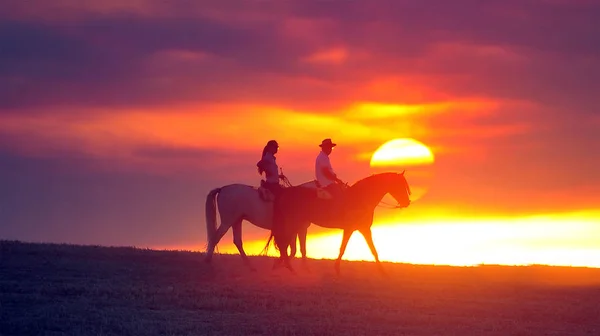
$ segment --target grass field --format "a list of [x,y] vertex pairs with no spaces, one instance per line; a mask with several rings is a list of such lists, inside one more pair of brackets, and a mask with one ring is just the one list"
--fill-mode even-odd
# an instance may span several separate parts
[[301,272],[296,277],[283,268],[272,272],[272,257],[251,257],[258,272],[247,271],[238,255],[216,255],[211,266],[202,263],[203,254],[183,251],[159,251],[129,248],[24,243],[0,240],[0,335],[353,335],[600,335],[600,269],[548,267],[503,267],[499,266],[461,267],[424,266],[385,263],[389,278],[381,277],[372,262],[342,262],[342,276],[336,278],[331,260],[310,260],[311,273]]

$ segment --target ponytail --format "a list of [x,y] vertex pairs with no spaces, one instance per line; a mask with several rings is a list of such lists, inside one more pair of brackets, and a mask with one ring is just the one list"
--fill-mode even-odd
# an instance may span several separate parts
[[261,176],[264,171],[264,168],[262,163],[262,159],[263,159],[268,150],[268,145],[266,145],[263,150],[262,152],[261,159],[257,164],[259,176],[260,174]]
[[266,154],[268,150],[268,146],[269,145],[265,146],[262,152],[261,159],[262,160]]

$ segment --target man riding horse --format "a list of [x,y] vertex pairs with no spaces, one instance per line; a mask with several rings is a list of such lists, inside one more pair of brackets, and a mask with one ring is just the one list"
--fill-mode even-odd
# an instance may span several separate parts
[[338,145],[329,138],[323,140],[319,146],[321,147],[321,151],[317,156],[315,162],[315,174],[317,186],[325,190],[330,193],[332,197],[336,202],[341,203],[343,199],[344,191],[347,186],[342,180],[338,178],[332,167],[329,156],[332,152],[333,148]]

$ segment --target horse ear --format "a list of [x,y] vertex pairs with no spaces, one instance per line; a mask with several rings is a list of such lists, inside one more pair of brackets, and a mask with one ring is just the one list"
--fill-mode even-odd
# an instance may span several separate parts
[[400,173],[400,175],[404,175],[405,171],[404,169],[402,173]]

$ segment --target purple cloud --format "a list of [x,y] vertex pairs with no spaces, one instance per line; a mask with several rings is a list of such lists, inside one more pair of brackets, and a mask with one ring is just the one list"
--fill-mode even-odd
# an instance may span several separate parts
[[[532,1],[487,2],[469,1],[458,4],[440,1],[415,2],[401,1],[381,1],[365,5],[352,1],[289,1],[273,7],[241,1],[220,5],[180,7],[176,4],[161,5],[158,13],[155,1],[146,3],[151,13],[122,12],[92,13],[82,8],[76,18],[65,22],[4,19],[0,24],[0,49],[3,108],[71,104],[110,106],[150,105],[160,103],[197,100],[214,101],[245,99],[301,105],[299,101],[348,100],[348,89],[384,74],[406,75],[431,74],[447,85],[439,89],[462,95],[483,94],[503,97],[565,100],[575,93],[581,101],[589,101],[598,87],[590,78],[597,71],[599,47],[594,42],[600,30],[593,19],[600,10],[599,5]],[[440,43],[494,46],[515,52],[528,61],[522,64],[505,63],[498,67],[497,60],[464,56],[455,60],[441,59],[424,62]],[[338,45],[348,48],[350,58],[344,64],[323,66],[301,62],[309,54]],[[285,28],[287,23],[295,19],[330,23],[310,39],[298,39]],[[202,53],[208,58],[187,62],[172,60],[172,65],[161,69],[159,62],[152,62],[159,53],[173,50]],[[292,81],[298,78],[311,78],[327,84],[326,94],[319,94],[308,82]],[[365,51],[370,57],[360,61],[355,55]],[[448,77],[449,72],[462,74],[462,78]],[[255,14],[258,9],[267,10],[268,15]],[[560,86],[566,76],[569,85]]]

